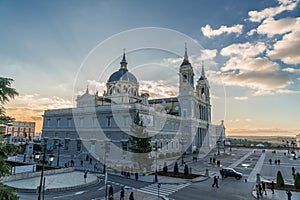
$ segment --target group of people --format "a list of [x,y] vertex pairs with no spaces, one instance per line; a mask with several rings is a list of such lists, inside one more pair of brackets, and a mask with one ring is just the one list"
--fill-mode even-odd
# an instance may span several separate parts
[[[276,166],[277,164],[280,165],[280,159],[275,159],[274,163],[275,163]],[[272,164],[272,159],[270,157],[269,162],[271,166]]]
[[[265,195],[267,195],[266,186],[265,182],[261,182],[261,184],[256,184],[256,189],[257,199],[260,199],[258,198],[263,197],[263,193]],[[272,180],[271,187],[272,192],[274,195],[274,186],[275,186],[273,181]],[[272,186],[273,183],[273,188]]]
[[[109,200],[113,200],[114,199],[113,196],[114,196],[113,187],[114,186],[110,185],[109,190],[109,195],[108,193],[109,197]],[[122,187],[120,193],[120,200],[125,200],[125,191],[124,187]],[[129,200],[134,200],[134,194],[132,191],[129,196]]]

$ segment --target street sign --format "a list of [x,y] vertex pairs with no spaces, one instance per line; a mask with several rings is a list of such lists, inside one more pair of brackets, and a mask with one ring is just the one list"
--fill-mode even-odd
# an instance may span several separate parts
[[161,188],[161,183],[158,183],[157,187],[160,188]]

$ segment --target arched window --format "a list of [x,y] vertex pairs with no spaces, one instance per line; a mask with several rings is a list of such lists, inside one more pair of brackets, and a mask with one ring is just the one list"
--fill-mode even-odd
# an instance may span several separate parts
[[185,74],[183,74],[183,82],[187,82],[187,75]]

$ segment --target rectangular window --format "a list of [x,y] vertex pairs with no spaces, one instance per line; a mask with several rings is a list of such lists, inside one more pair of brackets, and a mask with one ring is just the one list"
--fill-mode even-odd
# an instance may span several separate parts
[[110,127],[111,125],[111,117],[107,117],[107,126]]
[[183,118],[186,118],[187,116],[187,110],[185,108],[183,111]]
[[68,150],[69,144],[69,140],[65,140],[64,150],[65,149],[67,152]]
[[96,117],[94,117],[93,120],[93,127],[97,127],[98,123],[98,121]]
[[50,127],[50,119],[47,119],[47,120],[46,124],[47,122],[46,126],[49,127]]
[[11,131],[12,131],[12,127],[9,127],[8,130]]
[[77,151],[81,151],[81,141],[77,141]]
[[57,119],[57,127],[60,127],[60,119]]
[[18,131],[18,127],[14,127],[14,131]]
[[126,155],[127,153],[128,148],[128,144],[125,142],[123,142],[122,145],[122,151],[123,155]]
[[67,127],[70,128],[71,126],[71,120],[73,119],[69,118],[67,120]]
[[80,118],[79,121],[79,127],[83,127],[83,118]]
[[23,128],[20,128],[20,131],[23,131]]

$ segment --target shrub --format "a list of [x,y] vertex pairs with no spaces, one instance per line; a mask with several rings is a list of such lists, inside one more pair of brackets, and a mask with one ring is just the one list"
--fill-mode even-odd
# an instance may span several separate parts
[[294,183],[295,188],[300,189],[300,174],[298,173],[297,172]]
[[189,171],[188,166],[189,165],[185,164],[184,171],[184,176],[188,176],[189,175]]
[[179,163],[175,162],[173,173],[174,175],[178,175],[179,173],[178,164]]
[[164,162],[163,173],[166,174],[167,174],[168,170],[167,164],[168,163]]
[[277,182],[277,186],[280,187],[284,187],[285,183],[284,185],[284,180],[280,171],[278,171],[277,174],[277,180],[276,178]]

